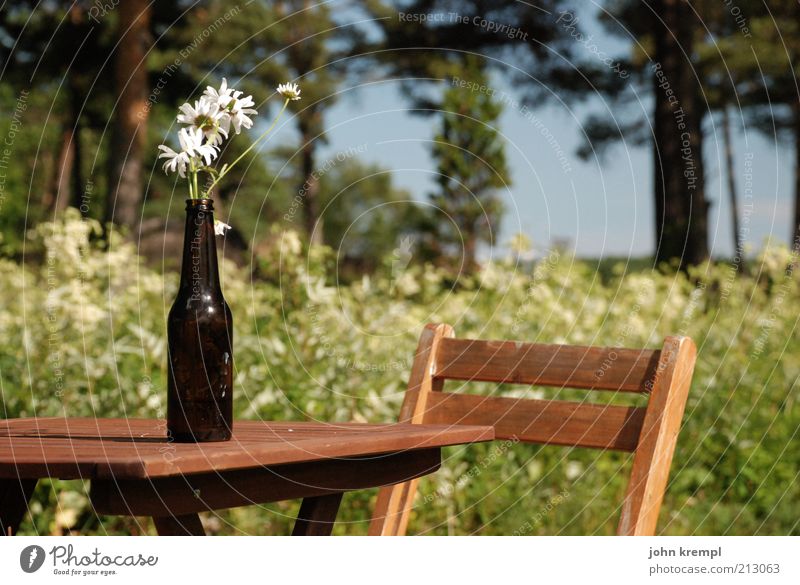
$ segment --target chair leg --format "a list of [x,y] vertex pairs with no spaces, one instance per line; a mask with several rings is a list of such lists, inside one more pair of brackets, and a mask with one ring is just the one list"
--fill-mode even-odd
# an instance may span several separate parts
[[292,534],[294,536],[329,536],[332,531],[343,495],[343,493],[335,493],[327,495],[305,498],[302,503]]
[[38,479],[0,479],[0,534],[10,536],[15,535],[23,518],[28,510],[28,503],[36,486]]
[[672,460],[692,378],[696,357],[696,347],[690,338],[668,337],[665,341],[635,454],[631,475],[618,527],[618,535],[646,536],[655,534],[660,509],[668,481]]
[[157,532],[161,536],[205,536],[205,531],[197,514],[185,514],[187,515],[169,516],[154,516],[153,519]]
[[402,536],[406,534],[411,509],[418,485],[418,479],[414,479],[407,482],[381,488],[379,492],[374,513],[369,529],[369,536]]
[[[443,390],[444,380],[434,379],[431,374],[434,369],[437,352],[442,339],[454,337],[453,327],[445,324],[427,324],[423,331],[417,347],[408,385],[399,417],[399,422],[418,424],[425,422],[428,398],[432,392],[439,392]],[[379,491],[375,509],[369,528],[369,536],[390,536],[405,535],[414,496],[417,490],[418,480],[414,479],[404,483],[383,487]]]

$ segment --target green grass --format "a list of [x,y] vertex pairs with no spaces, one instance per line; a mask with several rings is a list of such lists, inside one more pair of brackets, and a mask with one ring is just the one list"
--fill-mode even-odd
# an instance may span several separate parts
[[[796,449],[800,416],[798,404],[800,277],[786,268],[792,258],[784,248],[767,248],[753,261],[749,276],[736,276],[723,262],[695,268],[689,275],[651,271],[646,259],[625,271],[615,270],[613,261],[587,262],[564,256],[543,261],[524,274],[503,263],[491,264],[452,291],[445,276],[433,268],[413,267],[399,274],[381,274],[338,286],[327,276],[330,254],[318,249],[308,255],[290,233],[282,246],[259,259],[268,281],[252,281],[248,271],[226,264],[223,268],[224,290],[235,317],[236,413],[241,418],[390,422],[398,412],[417,337],[426,321],[453,323],[459,336],[657,348],[666,334],[692,335],[699,348],[698,362],[659,525],[664,534],[798,534],[800,449]],[[115,238],[107,245],[90,236],[100,228],[70,215],[64,223],[40,225],[28,246],[46,260],[26,266],[0,259],[0,368],[3,416],[163,416],[165,405],[165,318],[175,293],[177,276],[144,268],[131,245]],[[630,464],[630,455],[580,449],[511,444],[496,454],[497,444],[448,449],[443,469],[423,481],[409,530],[429,534],[613,534]],[[42,482],[34,496],[35,525],[26,520],[25,532],[139,533],[153,530],[148,521],[93,516],[81,482]],[[215,533],[287,534],[297,502],[228,511],[207,520]],[[365,534],[374,492],[348,494],[336,532]],[[570,390],[569,397],[597,396]]]

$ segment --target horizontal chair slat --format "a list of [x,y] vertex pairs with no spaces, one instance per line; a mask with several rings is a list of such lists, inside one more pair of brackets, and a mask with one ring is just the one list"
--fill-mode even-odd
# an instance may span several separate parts
[[660,354],[658,350],[531,344],[508,341],[492,341],[446,338],[441,340],[435,366],[434,377],[438,378],[489,382],[635,392],[649,392],[657,369]]
[[585,404],[563,401],[548,401],[433,392],[429,395],[425,417],[425,423],[441,424],[494,425],[496,439],[517,439],[521,441],[545,444],[568,445],[629,451],[634,451],[637,445],[646,410],[642,407],[629,407],[610,405]]

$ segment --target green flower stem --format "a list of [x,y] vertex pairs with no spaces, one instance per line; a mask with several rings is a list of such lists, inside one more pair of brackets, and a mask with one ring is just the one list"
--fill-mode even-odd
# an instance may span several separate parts
[[278,121],[288,105],[290,100],[287,97],[281,109],[276,116],[269,128],[256,139],[246,150],[221,172],[208,188],[206,192],[207,195],[211,193],[213,189],[226,174],[252,150],[274,129]]
[[197,177],[198,173],[197,169],[195,167],[194,162],[190,160],[189,174],[187,178],[189,190],[189,198],[193,199],[198,197]]

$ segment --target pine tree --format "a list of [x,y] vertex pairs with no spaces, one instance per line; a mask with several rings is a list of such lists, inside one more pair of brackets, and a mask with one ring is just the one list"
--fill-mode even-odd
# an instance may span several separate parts
[[488,91],[473,91],[473,88],[488,87],[487,78],[478,62],[470,58],[461,73],[462,79],[472,82],[468,88],[452,84],[445,92],[442,105],[442,128],[434,139],[432,154],[438,162],[438,192],[431,195],[431,202],[437,209],[436,234],[442,247],[452,253],[462,255],[462,271],[469,273],[475,269],[478,245],[482,242],[493,244],[497,238],[503,207],[496,191],[509,185],[504,143],[496,128],[502,109]]
[[[697,66],[695,49],[703,34],[702,20],[686,0],[657,0],[647,3],[630,0],[609,0],[599,20],[609,32],[628,39],[635,38],[629,57],[621,66],[632,74],[623,79],[614,70],[608,69],[600,88],[615,101],[614,117],[590,116],[584,126],[587,145],[579,150],[579,154],[587,158],[600,152],[607,144],[623,138],[637,145],[651,144],[653,151],[653,183],[655,242],[655,263],[675,262],[682,268],[701,263],[708,258],[708,201],[705,195],[705,169],[703,157],[703,120],[709,109],[702,86],[703,80]],[[652,95],[652,111],[647,120],[641,117],[642,93]],[[592,87],[584,87],[591,96],[596,90]],[[633,114],[626,107],[639,111]]]
[[725,60],[745,81],[738,86],[737,99],[744,108],[744,120],[773,140],[790,142],[794,149],[794,212],[791,217],[791,235],[793,246],[800,240],[800,92],[797,79],[800,72],[800,6],[795,0],[774,0],[763,6],[754,1],[752,7],[749,2],[740,9],[747,15],[748,36],[741,34],[733,35],[728,43],[722,44],[721,50]]
[[152,12],[152,5],[146,0],[131,0],[120,5],[116,32],[118,44],[114,54],[114,90],[118,100],[114,113],[110,150],[110,191],[106,206],[105,219],[129,227],[137,226],[140,220],[144,195],[143,182],[147,116],[146,101],[150,90],[146,62],[146,58],[151,42],[150,31]]

